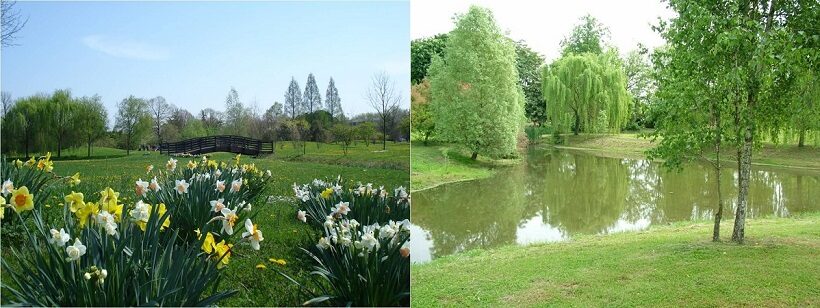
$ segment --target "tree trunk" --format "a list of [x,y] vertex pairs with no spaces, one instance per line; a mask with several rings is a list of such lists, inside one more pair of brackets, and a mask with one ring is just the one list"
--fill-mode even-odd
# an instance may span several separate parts
[[722,133],[720,125],[721,125],[720,112],[716,110],[715,115],[715,121],[717,130],[715,138],[715,162],[714,167],[716,176],[718,205],[714,220],[713,235],[713,242],[720,242],[720,225],[723,213],[723,205],[721,185],[721,163],[720,156]]
[[579,135],[580,127],[580,117],[577,111],[575,113],[575,120],[574,127],[573,132],[574,130],[574,135]]
[[91,136],[88,137],[87,150],[87,156],[89,157],[91,156],[91,152],[92,140]]
[[478,152],[472,152],[471,158],[472,160],[476,160],[477,158]]
[[803,147],[805,146],[805,141],[806,129],[801,129],[799,133],[798,147],[802,148]]
[[739,187],[738,200],[734,226],[732,240],[738,243],[743,243],[745,230],[745,219],[748,202],[748,198],[751,172],[752,130],[751,124],[746,126],[744,140],[741,150],[741,156],[739,159],[740,168],[738,181]]
[[130,138],[131,140],[130,134],[127,134],[126,139],[126,148],[127,156],[130,155]]
[[59,137],[59,133],[58,136],[58,143],[57,156],[58,158],[61,157],[62,141],[63,138]]

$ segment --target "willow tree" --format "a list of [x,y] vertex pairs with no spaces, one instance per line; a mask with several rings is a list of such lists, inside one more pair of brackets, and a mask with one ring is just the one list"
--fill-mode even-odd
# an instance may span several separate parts
[[575,54],[571,53],[560,58],[543,70],[543,94],[547,104],[547,113],[548,117],[556,128],[562,130],[571,125],[575,136],[582,132],[618,132],[628,118],[629,106],[631,100],[626,88],[626,78],[618,61],[614,60],[609,53],[600,55],[591,53]]
[[518,135],[524,122],[524,95],[518,80],[515,47],[512,41],[506,38],[496,24],[491,11],[477,6],[471,6],[468,13],[457,17],[455,29],[448,36],[443,58],[435,57],[429,69],[432,105],[436,132],[438,138],[463,145],[470,150],[474,160],[480,154],[495,156],[507,155],[515,151]]

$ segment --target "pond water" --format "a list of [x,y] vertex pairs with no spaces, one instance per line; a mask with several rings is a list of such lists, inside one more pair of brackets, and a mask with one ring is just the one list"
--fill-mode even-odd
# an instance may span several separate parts
[[[489,248],[512,244],[561,241],[579,234],[601,234],[646,229],[651,225],[686,220],[711,220],[717,203],[715,174],[711,165],[693,163],[676,172],[661,168],[661,163],[640,159],[601,157],[586,152],[552,149],[530,149],[522,164],[504,169],[492,178],[444,185],[412,194],[413,203],[410,250],[413,262],[424,262],[435,258],[476,248]],[[820,171],[761,167],[753,166],[748,217],[785,216],[801,212],[820,211]],[[735,168],[724,168],[721,183],[725,208],[723,217],[733,217],[737,190]],[[731,235],[731,224],[723,224],[723,235]]]

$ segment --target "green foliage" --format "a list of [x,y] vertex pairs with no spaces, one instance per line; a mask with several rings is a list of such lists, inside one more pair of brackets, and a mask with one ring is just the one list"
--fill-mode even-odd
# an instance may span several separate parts
[[563,131],[567,130],[571,125],[573,132],[577,135],[580,131],[588,132],[596,130],[596,123],[604,112],[607,124],[600,129],[607,132],[618,132],[628,118],[631,97],[626,90],[626,79],[618,61],[614,59],[612,53],[598,55],[590,53],[584,54],[570,54],[559,59],[543,69],[544,96],[547,102],[546,107],[548,115],[554,127]]
[[412,130],[422,135],[425,146],[435,130],[435,123],[431,112],[430,89],[430,80],[424,79],[421,83],[412,85],[411,88],[411,105],[412,115],[411,119],[412,123]]
[[365,145],[369,147],[370,142],[374,137],[377,133],[376,127],[374,123],[369,121],[364,122],[360,123],[356,126],[356,131],[358,138],[362,140],[365,144]]
[[411,41],[411,83],[416,84],[421,83],[424,78],[428,76],[428,69],[434,56],[443,56],[448,34],[439,34],[429,38],[418,39]]
[[403,186],[392,192],[382,187],[374,188],[372,183],[353,185],[348,184],[342,179],[328,182],[316,179],[311,183],[293,187],[297,198],[300,202],[300,209],[304,209],[311,225],[320,229],[329,213],[333,212],[335,207],[342,202],[346,203],[351,211],[344,216],[349,219],[354,219],[360,223],[367,225],[375,223],[383,224],[391,220],[398,221],[410,218],[410,204]]
[[432,109],[434,116],[437,136],[444,140],[456,142],[471,150],[474,158],[479,154],[499,157],[515,152],[518,135],[522,129],[524,97],[519,81],[515,60],[515,47],[502,33],[496,24],[490,11],[473,5],[468,13],[457,18],[455,29],[449,34],[443,58],[435,58],[429,70],[432,98]]
[[308,113],[312,113],[322,109],[322,102],[321,97],[314,75],[310,73],[307,80],[305,89],[303,93],[302,106],[302,111]]
[[339,120],[344,118],[344,113],[341,106],[341,99],[339,96],[338,89],[336,88],[334,79],[331,76],[326,93],[326,103],[327,111],[330,113],[334,120]]
[[591,15],[586,15],[580,18],[580,23],[574,27],[569,37],[565,37],[561,42],[562,53],[562,57],[572,54],[580,54],[587,53],[600,54],[604,53],[607,48],[607,42],[609,35],[609,29]]
[[654,73],[652,65],[648,58],[648,52],[645,47],[639,45],[637,50],[630,51],[627,55],[623,62],[623,67],[626,75],[627,83],[627,89],[631,95],[632,101],[629,120],[626,126],[632,130],[636,130],[642,127],[646,127],[650,128],[654,127],[654,120],[650,117],[649,112],[656,87],[652,74]]
[[135,149],[139,144],[146,133],[150,130],[151,124],[151,119],[147,109],[148,107],[145,100],[132,95],[122,100],[119,104],[116,119],[115,130],[119,131],[124,141],[124,147],[130,155],[130,150]]
[[350,147],[354,141],[356,136],[356,132],[353,127],[346,123],[343,122],[334,124],[331,130],[334,137],[335,142],[339,143],[344,151],[344,155],[347,155],[348,151]]
[[526,100],[525,105],[525,112],[528,119],[533,123],[537,125],[542,125],[546,122],[547,118],[542,91],[542,78],[540,70],[544,64],[544,60],[542,56],[528,47],[524,41],[516,42],[516,64],[519,76],[519,82],[522,88]]

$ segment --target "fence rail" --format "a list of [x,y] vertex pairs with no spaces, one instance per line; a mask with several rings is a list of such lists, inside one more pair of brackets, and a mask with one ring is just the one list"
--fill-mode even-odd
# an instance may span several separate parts
[[257,156],[261,154],[270,154],[274,153],[274,146],[273,142],[268,142],[246,137],[231,135],[220,135],[216,136],[212,136],[193,138],[177,142],[165,143],[161,143],[159,149],[162,154],[179,154],[186,153],[195,155],[200,154],[216,152],[228,152],[240,154]]

